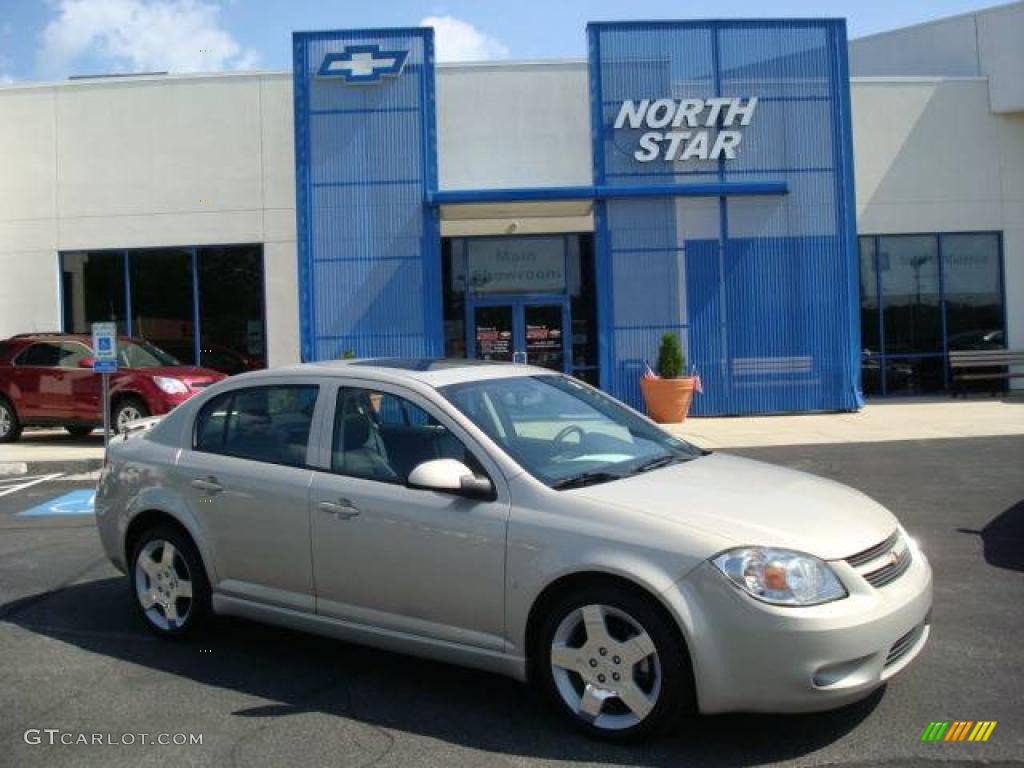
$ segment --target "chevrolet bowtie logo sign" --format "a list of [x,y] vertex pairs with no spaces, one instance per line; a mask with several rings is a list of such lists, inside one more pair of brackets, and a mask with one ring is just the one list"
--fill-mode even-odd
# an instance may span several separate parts
[[380,82],[383,76],[397,77],[402,71],[408,57],[409,51],[382,51],[379,45],[373,44],[347,46],[341,53],[330,53],[326,55],[316,76],[323,78],[339,78],[348,83],[366,84]]

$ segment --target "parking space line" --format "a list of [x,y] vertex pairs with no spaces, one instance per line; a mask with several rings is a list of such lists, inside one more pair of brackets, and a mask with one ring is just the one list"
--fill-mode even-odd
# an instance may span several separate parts
[[62,476],[65,473],[56,473],[48,475],[38,476],[31,480],[24,482],[25,478],[21,478],[22,482],[13,486],[5,487],[0,491],[0,497],[15,493],[41,483],[56,479]]

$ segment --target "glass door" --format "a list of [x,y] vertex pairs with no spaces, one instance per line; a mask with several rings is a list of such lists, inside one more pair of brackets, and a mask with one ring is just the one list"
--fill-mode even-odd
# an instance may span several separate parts
[[515,305],[510,304],[503,305],[477,305],[472,308],[472,320],[469,331],[472,336],[468,345],[472,356],[482,360],[513,362],[513,355],[518,347],[516,343]]
[[566,331],[565,304],[535,304],[527,303],[521,305],[522,321],[524,340],[520,349],[524,351],[527,363],[560,371],[566,371]]
[[499,303],[495,300],[470,304],[467,345],[470,357],[483,360],[526,363],[564,372],[568,372],[570,357],[568,350],[568,303],[560,297],[554,300],[506,298]]

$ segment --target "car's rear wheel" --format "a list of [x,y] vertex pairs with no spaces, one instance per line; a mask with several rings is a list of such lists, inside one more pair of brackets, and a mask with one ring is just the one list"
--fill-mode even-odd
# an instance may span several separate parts
[[687,651],[676,631],[651,599],[631,589],[612,585],[587,588],[564,596],[552,605],[539,630],[537,678],[556,708],[588,734],[606,739],[627,740],[670,726],[692,700],[693,683]]
[[77,437],[84,437],[89,435],[94,431],[94,427],[78,425],[66,425],[65,430],[71,435]]
[[189,537],[174,527],[158,526],[143,533],[135,544],[132,556],[131,584],[135,603],[148,627],[158,635],[175,638],[192,634],[207,621],[210,611],[210,586],[198,551]]
[[112,419],[114,431],[119,434],[124,432],[132,421],[145,418],[150,415],[149,411],[145,404],[137,398],[133,397],[126,397],[118,402],[115,406],[112,413]]
[[22,431],[22,426],[15,410],[7,399],[0,397],[0,443],[12,442],[16,441],[20,438]]

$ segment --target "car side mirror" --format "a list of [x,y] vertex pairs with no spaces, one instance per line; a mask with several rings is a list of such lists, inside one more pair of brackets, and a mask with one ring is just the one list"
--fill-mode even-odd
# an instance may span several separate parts
[[96,360],[92,357],[81,358],[78,362],[78,367],[80,368],[93,369],[95,365]]
[[489,479],[475,476],[473,472],[463,463],[453,459],[434,459],[419,464],[409,474],[407,484],[410,488],[438,491],[478,498],[493,498],[494,488]]

